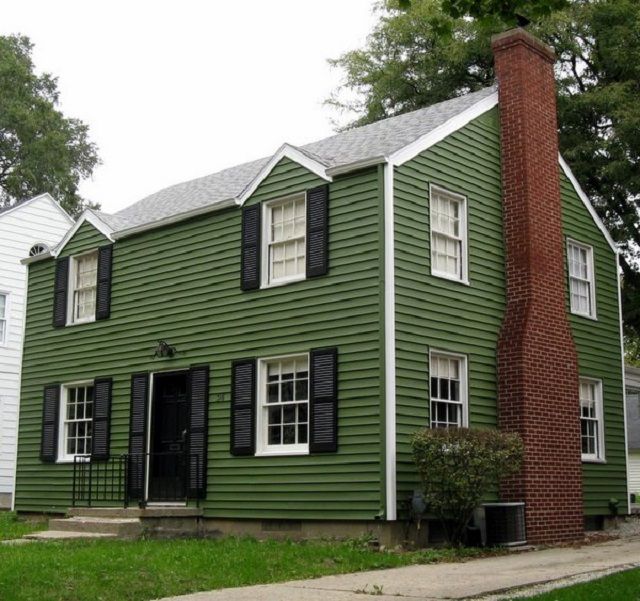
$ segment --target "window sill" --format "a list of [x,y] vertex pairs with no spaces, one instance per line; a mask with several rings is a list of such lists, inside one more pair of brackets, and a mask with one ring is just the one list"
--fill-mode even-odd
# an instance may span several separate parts
[[437,278],[446,280],[464,285],[470,286],[470,281],[466,278],[461,279],[448,274],[435,271],[431,270],[431,275]]
[[593,315],[576,312],[572,310],[570,310],[571,315],[588,319],[594,321],[598,322],[597,316],[593,316]]
[[583,455],[581,459],[582,463],[597,464],[605,464],[607,463],[606,459],[593,457],[585,457]]
[[93,323],[97,320],[94,318],[90,319],[87,319],[70,322],[67,322],[66,327],[75,326],[91,323]]
[[265,289],[278,287],[297,282],[303,281],[307,280],[306,275],[299,277],[293,277],[288,279],[275,281],[271,282],[266,282],[261,285],[260,289]]
[[271,456],[286,456],[305,455],[309,455],[309,451],[308,448],[303,449],[297,448],[299,449],[267,449],[256,451],[255,456],[259,457],[264,456],[268,457]]
[[[58,464],[73,464],[76,462],[74,456],[70,457],[68,457],[58,458],[55,463]],[[91,457],[87,456],[77,456],[78,458],[83,457],[84,457],[84,461],[77,461],[77,463],[89,463]]]

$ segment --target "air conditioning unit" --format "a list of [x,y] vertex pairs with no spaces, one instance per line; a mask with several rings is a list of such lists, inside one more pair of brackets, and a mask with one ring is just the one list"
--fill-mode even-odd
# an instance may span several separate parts
[[525,506],[524,502],[507,502],[503,503],[487,503],[483,504],[485,514],[486,532],[486,545],[491,546],[501,545],[504,546],[514,546],[526,544],[525,519]]

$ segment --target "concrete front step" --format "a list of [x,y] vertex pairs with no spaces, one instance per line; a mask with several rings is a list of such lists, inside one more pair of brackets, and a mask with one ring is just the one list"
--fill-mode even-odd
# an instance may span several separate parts
[[143,508],[131,507],[127,508],[117,507],[78,507],[70,508],[66,514],[70,517],[127,518],[195,518],[203,516],[203,510],[200,508],[181,506],[150,506]]
[[55,540],[78,539],[109,539],[116,538],[115,534],[91,532],[57,530],[56,530],[49,530],[30,534],[24,536],[23,539],[32,540]]
[[143,530],[142,524],[139,518],[113,518],[76,516],[64,519],[53,519],[49,520],[49,531],[78,532],[100,534],[108,534],[116,536],[120,538],[137,538],[142,534]]

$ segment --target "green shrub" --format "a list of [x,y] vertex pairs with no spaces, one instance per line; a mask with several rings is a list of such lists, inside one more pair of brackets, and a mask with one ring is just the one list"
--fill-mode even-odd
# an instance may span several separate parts
[[474,510],[480,503],[483,497],[502,479],[518,472],[522,464],[523,446],[519,435],[492,429],[451,428],[447,429],[425,429],[414,433],[411,442],[413,457],[422,481],[424,498],[427,510],[441,520],[448,540],[451,544],[458,545],[462,543],[465,532]]

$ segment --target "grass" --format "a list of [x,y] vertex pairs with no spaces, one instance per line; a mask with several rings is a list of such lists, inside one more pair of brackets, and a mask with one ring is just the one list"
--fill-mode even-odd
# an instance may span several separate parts
[[[534,597],[526,598],[532,601],[582,601],[586,599],[590,601],[640,601],[640,568],[621,572],[592,581],[579,584],[549,592]],[[526,601],[521,598],[517,601]]]
[[29,533],[44,529],[46,527],[46,523],[42,521],[29,521],[18,518],[14,512],[0,512],[0,541],[19,538]]
[[106,540],[53,542],[0,546],[0,598],[16,601],[140,601],[206,590],[274,582],[365,570],[460,560],[486,555],[486,551],[471,549],[454,550],[450,549],[428,550],[404,553],[378,552],[368,549],[363,541],[341,542],[322,541],[298,543],[286,541],[258,541],[251,539],[227,538],[218,540],[199,539],[126,541]]

